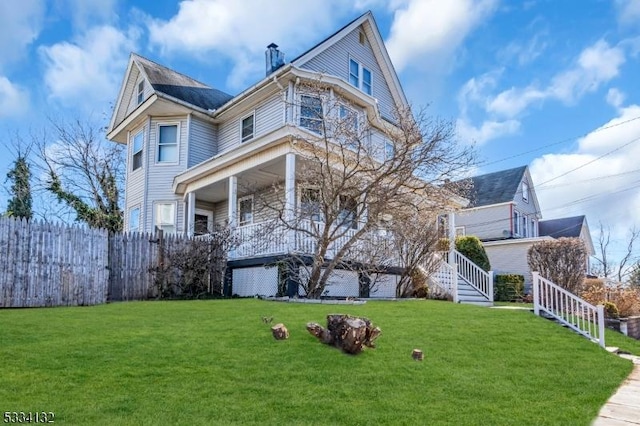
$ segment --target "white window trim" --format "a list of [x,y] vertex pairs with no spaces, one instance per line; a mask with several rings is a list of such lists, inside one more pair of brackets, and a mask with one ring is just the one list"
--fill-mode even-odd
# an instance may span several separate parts
[[[155,154],[155,164],[160,166],[165,165],[174,165],[179,164],[180,160],[180,150],[181,142],[180,140],[181,130],[180,121],[174,122],[160,122],[156,123],[155,146],[156,149]],[[160,143],[160,127],[175,126],[173,125],[177,126],[176,133],[176,146],[177,156],[176,161],[168,162],[170,161],[159,161]]]
[[[239,121],[240,133],[240,139],[241,143],[244,143],[252,140],[256,138],[256,117],[255,110],[252,110],[251,112],[241,117]],[[243,121],[251,116],[252,118],[253,123],[253,127],[252,134],[247,139],[243,139],[242,133],[243,131]]]
[[[129,209],[127,219],[127,231],[132,232],[140,232],[141,229],[140,229],[142,213],[141,205],[137,204],[130,208]],[[131,215],[134,210],[138,210],[138,225],[137,229],[131,229]]]
[[[156,226],[158,226],[157,219],[157,205],[172,204],[174,207],[174,219],[173,226],[176,234],[178,233],[177,224],[178,214],[177,205],[177,201],[173,200],[159,200],[153,202],[153,216],[152,221],[154,229],[153,227],[154,232],[156,230]],[[172,225],[170,224],[161,224],[164,225]]]
[[[373,73],[371,69],[363,65],[363,63],[355,58],[349,54],[349,60],[347,64],[348,82],[350,85],[357,88],[364,93],[370,96],[373,96],[374,78]],[[351,82],[351,61],[352,61],[358,64],[358,85],[354,86]],[[363,88],[364,84],[364,68],[368,71],[371,77],[370,85],[371,89],[371,93],[367,93]]]
[[[213,229],[214,220],[213,222],[214,215],[214,211],[198,208],[197,207],[194,211],[194,215],[197,215],[207,216],[207,230],[209,230]],[[193,221],[193,231],[195,234],[195,216],[194,216]]]
[[[136,83],[136,97],[137,105],[139,105],[143,103],[145,99],[144,97],[145,81],[146,80],[142,79]],[[142,92],[140,89],[141,84],[142,86]]]
[[455,229],[455,235],[458,236],[466,236],[466,227],[464,226],[456,226]]
[[518,210],[514,210],[512,219],[513,223],[513,234],[515,238],[515,236],[519,236],[521,235],[519,231],[520,230],[521,222],[521,214]]
[[[325,102],[326,98],[319,94],[314,94],[302,92],[298,94],[297,121],[296,119],[297,126],[310,132],[316,134],[322,135],[322,124],[325,118],[326,113],[325,108]],[[320,100],[321,112],[321,118],[318,119],[309,117],[304,117],[302,114],[302,97],[307,97],[316,98]],[[301,120],[305,118],[312,120],[318,120],[320,124],[320,128],[318,132],[311,129],[302,125]]]
[[[529,203],[530,193],[530,188],[528,182],[527,182],[523,180],[521,185],[522,189],[522,199],[525,203]],[[526,192],[525,190],[526,188]]]
[[[238,226],[245,226],[250,225],[254,223],[255,211],[254,194],[246,196],[237,199],[237,220]],[[251,221],[241,222],[241,211],[240,207],[242,202],[247,200],[251,200]]]
[[[144,168],[144,154],[145,140],[144,127],[138,131],[132,134],[131,139],[131,158],[130,162],[131,166],[131,173],[136,172]],[[141,134],[142,136],[142,142],[140,151],[142,155],[141,156],[141,166],[135,169],[134,170],[133,165],[134,157],[136,153],[134,145],[134,141],[136,137]]]

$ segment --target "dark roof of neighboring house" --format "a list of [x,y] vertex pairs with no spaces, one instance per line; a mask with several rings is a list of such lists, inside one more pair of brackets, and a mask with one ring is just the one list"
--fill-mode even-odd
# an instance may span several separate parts
[[585,215],[541,221],[539,223],[539,236],[550,236],[555,238],[566,237],[579,237],[585,219]]
[[177,72],[138,55],[134,54],[136,62],[142,67],[152,86],[155,90],[203,109],[209,110],[218,108],[228,101],[233,98],[233,96],[204,84],[185,75]]
[[515,168],[491,173],[470,178],[473,183],[473,187],[468,198],[470,199],[470,207],[476,207],[513,201],[527,166],[523,166]]

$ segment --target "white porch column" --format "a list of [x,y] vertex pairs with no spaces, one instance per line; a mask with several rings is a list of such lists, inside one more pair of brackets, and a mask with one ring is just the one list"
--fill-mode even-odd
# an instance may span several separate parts
[[[284,215],[285,221],[289,224],[295,220],[296,203],[295,198],[295,179],[296,157],[294,153],[287,153],[285,157],[285,208]],[[289,252],[295,250],[295,231],[290,229],[286,231],[287,248]]]
[[458,303],[459,298],[458,295],[458,267],[456,262],[455,253],[455,239],[456,235],[455,230],[455,214],[452,210],[448,214],[448,226],[449,248],[449,254],[448,258],[450,266],[453,268],[454,274],[454,279],[453,286],[454,290],[453,299],[454,303]]
[[187,205],[186,215],[185,222],[186,231],[188,236],[193,236],[195,229],[195,202],[196,198],[195,196],[195,192],[189,192],[186,197]]
[[230,176],[228,184],[228,216],[229,225],[232,229],[236,226],[237,222],[237,176]]

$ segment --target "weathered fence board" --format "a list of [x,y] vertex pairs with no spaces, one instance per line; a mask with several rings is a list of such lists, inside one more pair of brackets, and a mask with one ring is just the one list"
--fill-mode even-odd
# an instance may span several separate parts
[[107,251],[108,235],[107,231],[76,226],[60,225],[9,218],[0,218],[0,307],[28,307],[105,304],[107,293]]
[[[109,234],[106,230],[61,224],[46,223],[9,218],[0,218],[0,307],[29,307],[91,305],[115,301],[144,300],[160,296],[157,282],[164,280],[159,271],[164,271],[161,266],[175,253],[188,245],[191,239],[172,235],[163,237],[146,233],[131,233]],[[219,292],[222,269],[220,262],[212,262],[210,291]],[[166,275],[164,279],[176,277]]]

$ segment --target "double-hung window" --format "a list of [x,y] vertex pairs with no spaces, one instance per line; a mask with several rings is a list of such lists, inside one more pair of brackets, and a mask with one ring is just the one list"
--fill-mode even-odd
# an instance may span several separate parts
[[178,162],[178,125],[158,125],[158,154],[157,161],[160,163],[174,163]]
[[249,225],[253,223],[253,196],[249,196],[241,198],[238,202],[239,208],[238,207],[239,214],[239,226]]
[[138,105],[142,103],[144,99],[144,80],[143,80],[139,82],[137,86],[137,103]]
[[352,229],[357,229],[358,225],[357,220],[357,202],[355,198],[344,195],[339,196],[340,210],[338,220],[338,224]]
[[244,142],[249,140],[254,137],[255,120],[255,115],[251,114],[243,119],[241,123],[241,141]]
[[300,204],[301,216],[316,222],[323,221],[320,199],[321,195],[319,189],[311,188],[303,188],[301,191],[300,200]]
[[519,236],[520,234],[520,213],[514,210],[513,215],[513,228],[514,236]]
[[167,233],[171,234],[176,232],[175,215],[176,204],[173,202],[166,203],[155,203],[155,226],[160,229]]
[[322,133],[323,112],[322,107],[322,101],[320,97],[308,95],[301,95],[300,104],[300,126],[308,129],[316,133]]
[[132,170],[134,171],[142,167],[143,151],[144,131],[141,131],[134,135],[133,139],[132,148]]
[[350,84],[356,87],[366,93],[372,96],[372,75],[371,71],[360,63],[353,59],[349,59],[349,80]]
[[352,109],[344,105],[340,105],[339,110],[339,118],[344,130],[346,130],[350,133],[357,133],[359,129],[358,114]]
[[527,182],[523,180],[522,185],[522,197],[523,201],[528,203],[529,199],[529,186]]
[[129,222],[128,227],[129,231],[139,231],[140,221],[140,209],[139,207],[135,207],[130,210],[129,215]]

